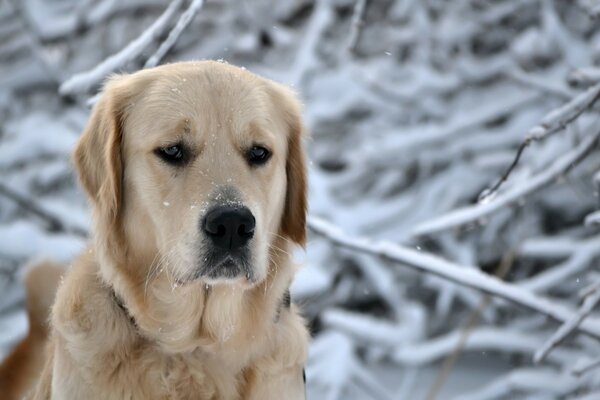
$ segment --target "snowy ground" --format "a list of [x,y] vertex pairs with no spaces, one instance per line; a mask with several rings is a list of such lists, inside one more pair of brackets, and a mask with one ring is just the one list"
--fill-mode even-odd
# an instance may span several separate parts
[[[174,1],[162,25],[157,23],[168,2],[162,0],[98,1],[52,0],[0,0],[0,356],[26,331],[18,268],[32,258],[46,256],[67,262],[84,244],[80,233],[90,226],[89,210],[76,183],[68,157],[89,113],[87,102],[96,92],[106,69],[85,84],[62,84],[78,73],[95,69],[109,56],[129,46],[117,71],[133,71],[143,67],[188,7],[196,13],[164,60],[223,59],[297,88],[305,103],[305,120],[310,131],[310,213],[341,228],[341,238],[314,222],[307,253],[298,255],[306,264],[293,286],[294,299],[303,305],[315,337],[307,370],[309,398],[316,399],[514,399],[600,399],[600,368],[576,376],[573,371],[599,359],[600,315],[593,310],[598,298],[600,251],[598,201],[600,159],[597,146],[600,69],[600,34],[594,1],[508,0],[427,0],[356,0],[208,1],[197,11],[198,1]],[[537,366],[532,357],[558,330],[557,319],[588,334],[572,334]],[[506,182],[483,199],[479,195],[496,183],[514,159],[517,150],[526,138],[533,138]],[[360,251],[347,249],[357,235],[369,238]],[[583,302],[592,312],[572,321]],[[449,365],[447,377],[439,378],[440,365]],[[438,380],[442,388],[435,397],[430,391]],[[508,285],[485,277],[499,275]],[[477,287],[494,294],[486,299]],[[38,211],[58,217],[59,224]],[[452,263],[442,264],[430,254]],[[149,28],[156,35],[142,35]]]

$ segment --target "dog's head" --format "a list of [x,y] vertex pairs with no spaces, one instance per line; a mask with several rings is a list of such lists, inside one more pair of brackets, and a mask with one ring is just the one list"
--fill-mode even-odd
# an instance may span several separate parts
[[229,65],[213,62],[189,62],[169,65],[124,76],[113,77],[107,83],[75,151],[74,159],[84,188],[95,206],[96,234],[102,251],[121,265],[137,259],[136,271],[129,271],[139,282],[163,271],[179,284],[200,280],[209,284],[233,283],[251,286],[267,277],[270,257],[282,238],[303,246],[305,239],[306,188],[301,123],[298,104],[293,94],[280,85]]

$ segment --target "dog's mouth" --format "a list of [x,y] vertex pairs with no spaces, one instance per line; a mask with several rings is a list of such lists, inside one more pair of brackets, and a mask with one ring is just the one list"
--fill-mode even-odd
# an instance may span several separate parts
[[251,263],[251,258],[248,250],[244,249],[239,251],[231,252],[221,251],[217,249],[210,249],[201,260],[195,278],[204,280],[208,283],[226,283],[236,281],[241,279],[251,284],[255,281],[255,275]]

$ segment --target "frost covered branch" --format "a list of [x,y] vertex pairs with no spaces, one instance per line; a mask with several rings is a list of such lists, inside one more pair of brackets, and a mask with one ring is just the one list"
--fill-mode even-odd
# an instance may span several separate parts
[[181,34],[197,13],[202,7],[204,3],[204,0],[192,0],[190,5],[182,15],[175,26],[170,32],[167,38],[160,46],[157,50],[147,61],[144,66],[144,68],[150,68],[157,65],[174,45]]
[[582,363],[573,368],[571,371],[572,374],[577,376],[582,375],[594,369],[599,368],[600,368],[600,358],[596,359]]
[[355,53],[360,37],[361,32],[365,23],[365,16],[367,4],[367,0],[356,0],[353,14],[351,22],[351,28],[348,49],[351,53]]
[[[533,142],[543,140],[548,136],[561,130],[580,116],[584,111],[593,106],[600,96],[600,83],[574,98],[569,102],[563,106],[547,114],[538,125],[531,129],[524,141],[520,145],[516,153],[514,160],[496,184],[482,192],[479,198],[479,202],[484,202],[495,195],[504,182],[506,181],[518,163],[524,150]],[[523,78],[522,74],[516,73],[515,76],[522,80]],[[554,92],[558,92],[557,89],[550,89]],[[560,92],[563,96],[564,93]]]
[[[573,311],[555,302],[485,274],[475,269],[462,267],[433,255],[404,247],[388,242],[381,241],[377,242],[364,238],[347,236],[340,229],[321,219],[313,217],[309,219],[309,226],[312,231],[326,238],[336,245],[357,251],[368,253],[409,267],[447,279],[451,281],[512,302],[545,315],[559,322],[564,323],[570,320]],[[587,319],[577,326],[577,329],[589,335],[600,339],[600,320],[593,319]]]
[[565,322],[547,342],[535,352],[533,360],[537,364],[543,361],[553,349],[562,343],[592,311],[596,305],[600,302],[600,289],[596,289],[593,293],[589,294],[584,300],[583,304],[576,314],[569,320]]
[[68,233],[84,238],[88,236],[88,233],[86,229],[76,226],[69,225],[62,221],[61,218],[46,210],[31,199],[24,196],[13,190],[0,182],[0,196],[3,196],[14,202],[24,210],[32,214],[46,222],[49,230]]
[[577,147],[565,154],[549,167],[521,183],[500,194],[486,202],[480,202],[475,205],[455,210],[439,217],[419,224],[414,230],[414,235],[424,235],[453,228],[478,221],[487,216],[498,211],[504,207],[513,203],[550,184],[556,179],[568,172],[588,155],[590,151],[596,147],[600,131],[586,137]]
[[62,95],[66,95],[78,93],[84,93],[88,91],[112,73],[124,67],[126,63],[131,61],[138,57],[146,48],[164,32],[167,26],[183,3],[183,0],[173,0],[159,18],[137,38],[116,54],[112,55],[89,71],[83,72],[76,75],[61,84],[59,90]]

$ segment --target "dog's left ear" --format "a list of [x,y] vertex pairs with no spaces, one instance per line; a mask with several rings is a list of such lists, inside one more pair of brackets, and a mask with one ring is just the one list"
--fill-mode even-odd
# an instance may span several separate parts
[[272,96],[275,104],[281,111],[288,128],[288,150],[286,164],[286,173],[287,181],[285,205],[281,223],[281,230],[282,234],[301,246],[305,245],[306,237],[307,193],[307,182],[306,159],[303,141],[304,129],[301,118],[301,107],[296,96],[290,89],[278,84],[273,84]]

